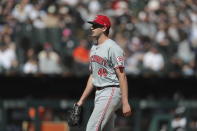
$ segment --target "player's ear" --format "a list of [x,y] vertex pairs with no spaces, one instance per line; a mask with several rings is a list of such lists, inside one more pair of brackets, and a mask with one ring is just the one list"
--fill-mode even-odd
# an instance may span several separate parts
[[107,27],[103,26],[105,27],[102,27],[103,32],[105,32],[107,29]]

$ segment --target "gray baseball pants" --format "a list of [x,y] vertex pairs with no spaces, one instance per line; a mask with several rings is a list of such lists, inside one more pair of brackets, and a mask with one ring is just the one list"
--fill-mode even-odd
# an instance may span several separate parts
[[119,108],[121,107],[121,97],[120,88],[114,87],[108,87],[101,90],[97,90],[95,94],[94,108],[92,113],[89,119],[86,129],[86,131],[112,131],[114,127],[114,124],[116,116],[115,111]]

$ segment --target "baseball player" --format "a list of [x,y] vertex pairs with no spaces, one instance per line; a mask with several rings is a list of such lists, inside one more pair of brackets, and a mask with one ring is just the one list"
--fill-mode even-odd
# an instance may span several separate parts
[[91,73],[88,80],[86,87],[81,97],[77,103],[77,105],[81,106],[92,91],[94,89],[96,89],[95,95],[94,108],[92,113],[87,124],[86,131],[112,131],[114,125],[115,115],[115,111],[121,107],[122,107],[122,111],[124,116],[129,116],[132,114],[130,105],[128,101],[128,87],[126,75],[124,71],[124,53],[123,51],[116,42],[109,38],[108,33],[109,35],[109,31],[111,24],[110,20],[107,16],[101,15],[97,15],[93,21],[89,21],[88,23],[92,24],[91,30],[92,32],[91,37],[94,37],[96,39],[97,43],[92,46],[90,53],[90,69]]

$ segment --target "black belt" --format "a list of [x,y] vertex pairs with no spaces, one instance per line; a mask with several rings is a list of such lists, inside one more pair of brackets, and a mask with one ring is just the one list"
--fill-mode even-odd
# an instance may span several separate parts
[[115,87],[119,88],[119,85],[108,85],[106,86],[99,87],[97,86],[93,86],[97,89],[95,90],[100,90],[110,87]]

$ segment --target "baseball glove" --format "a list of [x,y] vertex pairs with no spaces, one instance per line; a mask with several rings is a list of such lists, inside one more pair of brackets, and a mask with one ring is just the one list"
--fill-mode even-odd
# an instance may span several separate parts
[[68,124],[71,126],[79,126],[82,122],[83,111],[83,107],[82,106],[78,106],[76,103],[72,106],[74,107],[70,110],[69,114],[70,112],[68,119]]

